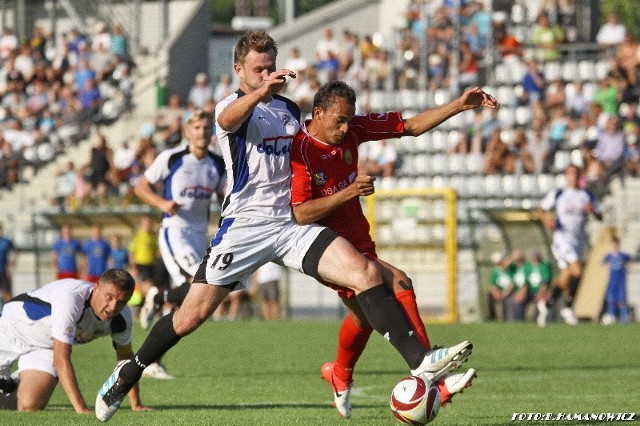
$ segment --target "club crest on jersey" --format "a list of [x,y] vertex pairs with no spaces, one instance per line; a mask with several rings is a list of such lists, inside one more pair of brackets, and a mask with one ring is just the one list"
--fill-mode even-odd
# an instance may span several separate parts
[[353,160],[352,154],[350,149],[348,149],[344,151],[343,158],[346,164],[352,164]]
[[326,184],[326,176],[324,172],[316,172],[315,174],[314,172],[312,177],[315,184],[319,186]]

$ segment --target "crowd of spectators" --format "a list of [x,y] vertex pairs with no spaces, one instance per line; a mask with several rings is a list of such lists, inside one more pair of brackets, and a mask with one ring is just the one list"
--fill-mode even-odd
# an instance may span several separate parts
[[[591,45],[599,47],[599,56],[589,55],[591,62],[605,63],[607,71],[602,79],[589,81],[557,71],[570,53],[572,62],[580,62],[579,52],[567,52],[562,43],[576,40],[575,4],[570,1],[549,1],[537,6],[532,2],[513,2],[509,10],[488,12],[482,1],[463,1],[458,15],[449,2],[429,2],[410,0],[405,10],[406,25],[390,40],[382,40],[378,34],[358,34],[349,29],[325,28],[314,52],[302,52],[295,45],[289,52],[283,66],[296,72],[298,77],[289,81],[284,93],[300,106],[303,118],[309,116],[314,95],[321,84],[332,79],[346,80],[358,93],[358,113],[373,111],[372,100],[374,92],[404,91],[447,92],[450,98],[466,86],[483,85],[504,104],[502,110],[464,113],[443,151],[449,155],[472,154],[483,156],[482,174],[522,174],[559,173],[569,161],[585,167],[585,184],[602,191],[610,177],[622,172],[637,176],[640,171],[638,96],[640,92],[638,75],[639,45],[614,15],[609,16]],[[233,91],[233,82],[227,73],[214,83],[204,71],[196,75],[191,91],[185,99],[174,93],[169,96],[168,105],[160,108],[154,122],[143,126],[137,141],[109,141],[104,153],[94,147],[90,164],[62,167],[59,200],[66,200],[66,208],[81,205],[87,200],[99,204],[107,203],[109,194],[124,198],[124,203],[135,202],[131,189],[157,152],[181,143],[181,122],[195,107],[213,111],[216,103]],[[364,172],[384,177],[401,174],[404,153],[391,141],[383,141],[377,146],[365,146],[360,154]],[[493,72],[506,64],[518,80],[507,82],[497,79]],[[77,67],[81,75],[86,61],[78,60]],[[91,105],[92,95],[82,96],[87,106]],[[493,55],[496,59],[490,70],[488,58]],[[65,49],[72,52],[74,43],[68,42]],[[459,38],[454,23],[461,22]],[[488,48],[492,40],[497,49]]]
[[[453,10],[454,2],[429,2],[410,0],[405,11],[406,26],[398,31],[394,40],[381,40],[377,34],[358,35],[349,29],[343,29],[339,38],[334,28],[326,27],[314,53],[304,56],[296,46],[290,50],[285,66],[297,72],[299,77],[288,84],[285,94],[300,105],[304,117],[310,113],[313,96],[318,86],[331,79],[345,79],[358,93],[358,112],[370,112],[372,91],[401,92],[414,90],[449,93],[449,99],[465,87],[476,85],[484,86],[506,106],[506,110],[465,115],[457,137],[445,151],[451,154],[477,153],[484,157],[482,174],[559,174],[569,161],[586,169],[584,184],[598,191],[604,190],[610,177],[621,172],[638,176],[639,96],[640,46],[614,14],[608,15],[587,51],[574,51],[565,44],[577,40],[576,2],[559,0],[543,2],[511,2],[510,9],[488,13],[483,1],[462,1],[459,15]],[[598,79],[594,71],[587,82],[583,73],[561,73],[560,68],[567,62],[604,65],[603,78]],[[519,78],[506,83],[494,74],[494,67],[501,67]],[[496,46],[496,50],[487,48],[491,41]],[[457,20],[461,25],[458,30],[454,24]]]
[[86,137],[92,124],[100,124],[115,120],[124,111],[130,107],[133,85],[131,71],[132,63],[128,53],[128,40],[121,25],[115,25],[111,28],[99,22],[92,36],[81,33],[76,27],[56,38],[42,27],[34,26],[30,37],[20,40],[11,28],[5,26],[0,37],[0,188],[10,188],[22,180],[22,172],[26,166],[32,166],[35,171],[43,164],[52,160],[67,147]]

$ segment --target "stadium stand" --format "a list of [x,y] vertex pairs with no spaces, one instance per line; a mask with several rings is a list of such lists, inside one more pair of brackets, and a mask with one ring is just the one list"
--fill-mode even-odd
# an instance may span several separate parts
[[[593,148],[590,143],[589,127],[602,127],[602,119],[589,109],[571,116],[575,123],[555,153],[549,170],[542,170],[544,149],[533,152],[536,158],[536,173],[526,173],[516,164],[514,173],[484,174],[485,147],[471,114],[460,114],[433,131],[418,138],[404,138],[393,141],[401,158],[394,176],[378,180],[381,189],[452,186],[458,191],[459,241],[463,255],[488,263],[488,252],[497,244],[508,244],[482,212],[487,210],[509,208],[535,208],[540,199],[562,179],[560,172],[570,163],[587,165]],[[348,51],[352,59],[350,67],[338,70],[338,78],[348,79],[355,86],[371,111],[402,110],[406,117],[422,109],[442,105],[457,95],[462,88],[457,82],[457,41],[452,35],[454,11],[425,5],[425,21],[404,22],[386,27],[349,27],[354,38],[339,40],[341,53]],[[98,112],[88,113],[82,109],[74,116],[60,114],[60,108],[41,108],[35,116],[44,127],[27,148],[15,143],[2,142],[4,173],[0,174],[0,186],[6,186],[0,195],[11,211],[3,220],[17,224],[16,213],[53,195],[51,170],[44,166],[61,158],[85,158],[89,143],[81,143],[98,125],[110,135],[136,135],[128,141],[134,147],[143,121],[124,115],[130,105],[155,103],[147,97],[143,100],[111,73],[100,86],[105,97]],[[551,114],[531,99],[523,98],[523,78],[527,72],[526,60],[536,58],[534,35],[538,12],[532,2],[525,16],[514,9],[489,11],[493,25],[481,34],[485,41],[476,52],[480,83],[486,91],[495,95],[502,104],[497,116],[502,140],[514,151],[512,135],[515,129],[524,128],[531,147],[534,129],[541,133],[543,145],[548,145]],[[572,114],[569,102],[580,89],[588,105],[600,104],[603,95],[598,82],[610,75],[623,85],[624,76],[613,67],[610,57],[590,39],[578,38],[576,10],[572,15],[550,14],[551,23],[559,25],[565,35],[565,43],[557,45],[563,60],[539,61],[547,89],[556,79],[561,82],[567,98],[567,113]],[[303,72],[308,79],[315,75],[315,41],[325,27],[332,27],[336,34],[348,27],[345,22],[361,22],[354,14],[369,22],[382,21],[368,17],[386,15],[387,22],[391,20],[387,2],[338,2],[308,16],[302,16],[287,28],[275,28],[273,32],[280,43],[281,53],[298,44],[309,67]],[[621,175],[607,176],[596,168],[588,168],[587,183],[603,197],[607,212],[612,209],[621,229],[637,218],[620,221],[626,214],[614,209],[623,209],[610,193],[612,182],[623,182],[623,188],[632,187],[638,158],[631,155],[629,142],[625,155],[632,157],[631,164]],[[503,28],[520,39],[522,51],[508,55],[490,48],[495,28]],[[371,68],[383,66],[380,61],[367,61],[375,51],[385,51],[391,71],[375,74],[385,76],[376,87],[369,87]],[[60,87],[53,96],[57,104],[77,104],[80,100],[65,78],[60,77]],[[472,38],[469,23],[481,19],[480,12],[471,5],[461,10],[461,36]],[[157,75],[144,66],[145,57],[133,54],[133,75],[148,82]],[[37,104],[38,89],[31,84],[30,93],[23,94],[25,104]],[[379,229],[379,238],[382,243],[393,241],[394,229]],[[15,231],[28,243],[30,224],[23,222]],[[71,50],[49,58],[53,68],[71,54]],[[636,112],[634,120],[638,121],[638,98],[623,103]],[[639,240],[628,233],[622,236],[626,245],[636,246]],[[8,123],[15,114],[4,105],[5,117],[0,123]],[[107,136],[112,147],[121,142],[121,136]],[[482,280],[480,268],[475,268],[475,287]],[[464,152],[452,149],[466,139]],[[26,115],[26,126],[33,126],[31,115]],[[426,53],[423,58],[416,55],[426,45]],[[627,91],[639,90],[627,82]],[[127,192],[126,185],[114,197]],[[49,125],[48,114],[53,115],[53,125]],[[102,34],[95,27],[90,35]],[[42,72],[46,83],[48,66]],[[34,185],[46,190],[32,190]],[[640,136],[636,125],[635,138]]]

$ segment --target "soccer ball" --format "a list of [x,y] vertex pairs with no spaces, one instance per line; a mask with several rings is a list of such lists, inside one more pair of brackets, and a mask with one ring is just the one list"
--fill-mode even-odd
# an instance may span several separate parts
[[425,425],[435,419],[440,408],[440,394],[438,389],[435,384],[427,380],[417,376],[410,376],[401,380],[394,388],[391,394],[390,403],[391,410],[398,421],[402,423],[416,425]]

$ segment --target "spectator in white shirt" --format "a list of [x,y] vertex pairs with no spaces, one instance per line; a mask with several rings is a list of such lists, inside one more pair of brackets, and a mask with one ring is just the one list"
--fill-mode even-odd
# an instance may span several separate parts
[[596,42],[601,45],[608,47],[615,46],[621,43],[624,39],[626,31],[626,27],[618,21],[618,16],[611,12],[607,17],[606,23],[601,26],[596,36]]

